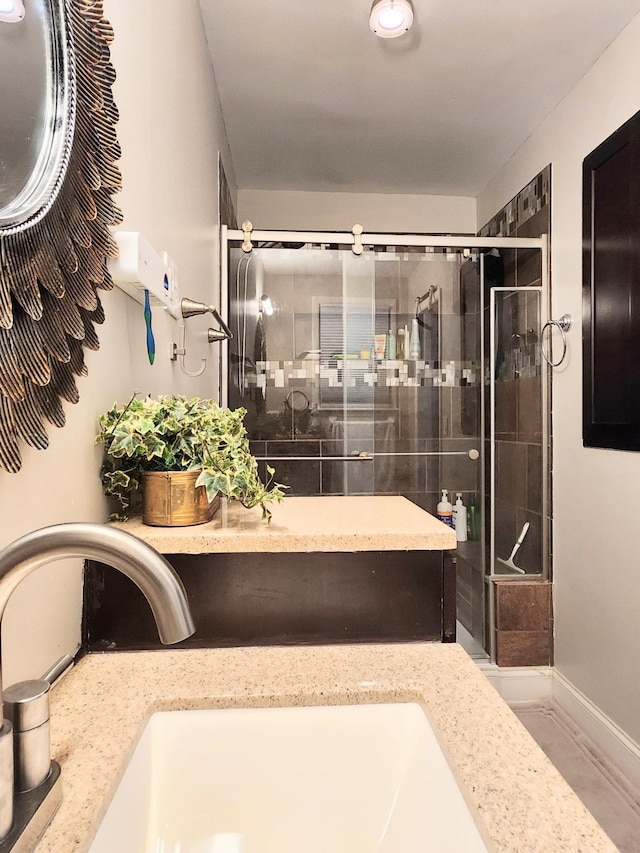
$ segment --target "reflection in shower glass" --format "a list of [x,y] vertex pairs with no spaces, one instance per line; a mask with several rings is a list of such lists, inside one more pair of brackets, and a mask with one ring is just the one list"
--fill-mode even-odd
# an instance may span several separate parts
[[[366,252],[357,258],[349,250],[257,248],[249,255],[232,249],[229,280],[229,312],[234,337],[230,347],[229,404],[248,408],[247,423],[253,441],[268,442],[257,454],[306,458],[285,465],[293,494],[402,494],[434,513],[441,488],[460,492],[479,508],[478,467],[463,454],[479,443],[480,374],[479,329],[479,281],[477,260],[465,260],[459,252],[440,250]],[[274,307],[271,316],[261,310],[265,293]],[[442,450],[461,453],[458,457],[427,456]],[[291,406],[289,394],[296,389],[298,406]],[[375,349],[383,341],[378,358]]]

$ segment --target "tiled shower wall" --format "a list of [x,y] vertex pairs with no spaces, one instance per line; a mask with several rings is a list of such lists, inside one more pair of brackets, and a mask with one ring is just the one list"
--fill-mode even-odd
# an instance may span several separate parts
[[[348,482],[350,493],[404,494],[433,512],[439,495],[438,486],[441,482],[452,491],[477,492],[477,465],[470,464],[468,457],[401,456],[405,454],[445,451],[463,452],[478,446],[478,385],[480,366],[478,360],[449,360],[442,367],[420,360],[401,359],[367,364],[363,378],[377,387],[393,389],[391,406],[380,412],[306,409],[306,401],[317,397],[317,389],[326,383],[333,387],[342,387],[343,373],[341,360],[333,366],[321,365],[318,360],[266,362],[259,364],[257,375],[249,380],[251,386],[287,390],[286,400],[294,392],[293,400],[301,400],[304,411],[285,407],[282,412],[260,420],[247,415],[252,450],[256,456],[273,458],[280,479],[289,485],[291,495],[338,494],[345,492],[345,465],[351,473]],[[375,462],[331,462],[332,457],[357,452],[377,453]],[[431,428],[422,432],[423,438],[415,438],[417,420],[432,420]],[[337,438],[336,424],[346,422],[341,436]],[[314,461],[286,460],[281,457],[308,457]],[[394,454],[383,461],[379,454]],[[443,423],[439,438],[438,422]]]
[[[533,323],[528,321],[527,310],[533,310],[533,295],[515,300],[510,333],[521,336],[525,349],[532,353],[533,369],[501,377],[496,390],[496,553],[505,556],[509,554],[525,521],[529,521],[530,527],[516,562],[529,574],[544,572],[547,579],[551,577],[551,517],[542,514],[542,488],[550,490],[551,430],[547,429],[549,469],[540,477],[542,451],[541,370],[546,369],[540,362],[540,340],[526,340]],[[523,577],[496,582],[488,593],[494,596],[496,612],[496,642],[497,664],[505,666],[548,665],[552,660],[552,625],[550,580],[534,580]],[[480,231],[481,236],[537,237],[551,233],[551,167],[547,166]],[[503,286],[523,288],[540,283],[541,271],[538,252],[522,249],[503,253]],[[545,554],[542,550],[543,526],[547,527],[549,548]],[[489,502],[491,489],[486,483],[486,495]]]

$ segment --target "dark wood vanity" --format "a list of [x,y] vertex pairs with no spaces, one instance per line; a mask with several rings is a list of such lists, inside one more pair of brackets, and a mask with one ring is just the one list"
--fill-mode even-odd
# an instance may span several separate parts
[[[416,641],[455,642],[455,558],[449,549],[455,546],[455,533],[403,497],[291,497],[275,508],[271,525],[262,521],[259,510],[247,510],[236,505],[225,506],[218,517],[206,524],[188,528],[152,528],[134,518],[120,526],[164,553],[185,584],[197,630],[182,646],[192,648],[270,645]],[[122,574],[103,564],[88,562],[85,567],[83,641],[86,652],[161,648],[151,612],[141,592]]]

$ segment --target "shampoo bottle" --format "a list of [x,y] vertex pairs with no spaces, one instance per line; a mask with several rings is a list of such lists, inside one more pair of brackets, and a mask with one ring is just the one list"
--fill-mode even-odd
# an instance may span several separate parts
[[395,335],[391,329],[390,329],[387,335],[386,341],[385,358],[389,360],[393,360],[396,359],[396,339]]
[[437,504],[437,518],[445,524],[453,528],[453,508],[448,499],[448,491],[443,488],[441,501]]
[[406,356],[407,341],[406,343],[405,333],[403,328],[399,328],[397,333],[396,344],[396,355],[398,359],[404,359]]
[[457,500],[453,508],[454,518],[454,525],[456,532],[456,538],[458,542],[463,542],[467,541],[467,509],[462,502],[462,493],[456,493]]
[[419,331],[419,327],[417,317],[412,320],[409,348],[409,357],[412,359],[419,359],[421,356],[421,351]]
[[480,539],[479,522],[479,516],[476,495],[470,495],[467,516],[468,523],[467,526],[469,540],[476,541]]

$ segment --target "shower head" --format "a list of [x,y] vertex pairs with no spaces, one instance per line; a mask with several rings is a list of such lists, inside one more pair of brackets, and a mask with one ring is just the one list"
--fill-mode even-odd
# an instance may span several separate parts
[[184,319],[209,313],[213,313],[215,310],[214,306],[209,306],[204,303],[195,301],[189,298],[182,298],[180,305],[181,314]]
[[210,313],[218,323],[224,334],[222,339],[231,339],[233,336],[231,331],[221,317],[215,306],[195,301],[188,298],[182,298],[180,305],[180,311],[183,319],[187,319],[194,316],[198,316]]

